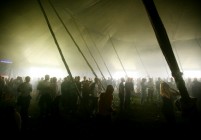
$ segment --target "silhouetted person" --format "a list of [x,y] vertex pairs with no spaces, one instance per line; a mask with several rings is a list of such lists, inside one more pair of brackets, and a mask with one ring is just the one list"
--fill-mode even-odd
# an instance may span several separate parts
[[167,121],[169,126],[175,125],[176,121],[175,113],[174,104],[174,100],[176,96],[180,95],[180,93],[176,90],[170,87],[167,83],[163,81],[162,83],[161,81],[160,88],[160,94],[162,98],[162,112]]
[[124,108],[125,110],[129,110],[130,109],[131,99],[131,95],[134,91],[134,85],[132,79],[133,78],[127,78],[126,82],[125,83],[125,101]]
[[19,85],[18,89],[19,95],[17,102],[17,104],[20,110],[19,109],[20,113],[21,117],[22,117],[22,121],[25,123],[26,123],[28,118],[29,118],[29,109],[30,103],[32,96],[31,98],[32,86],[30,83],[31,78],[28,76],[25,77],[25,82],[23,82],[23,83]]
[[64,78],[64,80],[61,85],[61,92],[62,94],[61,99],[62,105],[64,109],[67,114],[72,114],[76,113],[77,109],[77,100],[78,96],[77,92],[76,87],[73,80],[75,79],[73,77],[71,80],[70,76],[66,76],[68,77]]
[[101,93],[100,96],[98,103],[98,114],[99,118],[101,121],[101,123],[107,123],[105,124],[111,123],[112,119],[111,121],[112,118],[111,117],[114,110],[113,111],[112,105],[113,99],[113,95],[114,89],[112,85],[108,85],[105,92]]
[[50,80],[51,96],[53,101],[59,94],[59,88],[57,82],[57,78],[56,77],[52,77]]
[[50,81],[50,77],[49,75],[45,75],[45,79],[39,82],[39,83],[37,87],[37,88],[39,91],[39,99],[40,115],[43,117],[48,117],[46,116],[51,115],[51,107],[52,103],[51,88],[50,83],[49,79]]
[[82,97],[81,104],[81,108],[83,112],[88,114],[89,112],[89,101],[90,87],[90,81],[86,79],[85,75],[84,78],[82,82],[81,83],[82,87],[81,85],[82,89]]
[[16,102],[17,102],[17,101],[19,94],[18,89],[19,85],[23,83],[23,80],[21,76],[17,76],[17,78],[13,80],[12,87],[12,93],[14,94]]
[[153,78],[149,78],[148,82],[147,83],[147,96],[148,94],[147,98],[147,102],[153,102],[154,86],[155,86],[154,83]]
[[95,82],[91,83],[90,88],[90,96],[91,94],[90,99],[91,99],[90,102],[90,106],[92,115],[96,115],[98,111],[98,101],[100,94],[102,90],[100,82],[98,78],[96,77],[95,76],[94,81]]
[[162,78],[158,77],[155,83],[155,87],[157,96],[157,100],[160,101],[161,101],[160,88],[161,79]]
[[193,98],[196,98],[197,102],[197,108],[200,115],[201,113],[201,82],[199,82],[197,78],[194,78],[191,85],[192,95]]
[[0,101],[0,134],[2,138],[5,134],[7,139],[11,134],[12,138],[14,133],[15,137],[16,135],[15,134],[19,134],[21,131],[21,125],[22,123],[21,116],[17,109],[16,110],[15,102],[15,98],[13,94],[9,92],[8,88],[5,88],[4,91],[5,94],[2,97]]
[[145,103],[147,96],[147,87],[146,80],[147,82],[146,78],[142,78],[141,83],[141,104],[143,105]]
[[119,100],[119,107],[120,111],[123,111],[124,109],[124,105],[125,91],[125,84],[124,86],[125,79],[123,78],[121,78],[121,81],[119,85],[119,94],[118,92]]
[[6,85],[4,77],[0,76],[0,101],[2,97],[4,92],[5,85]]

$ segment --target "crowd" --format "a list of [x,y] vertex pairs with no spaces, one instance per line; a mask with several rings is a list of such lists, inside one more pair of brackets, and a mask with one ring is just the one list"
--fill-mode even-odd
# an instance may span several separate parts
[[[19,76],[16,79],[0,77],[0,99],[1,129],[8,131],[19,132],[26,128],[31,117],[30,114],[30,103],[34,96],[36,96],[36,101],[39,108],[39,118],[45,119],[52,118],[64,118],[70,116],[74,117],[79,115],[82,119],[95,118],[99,120],[103,124],[109,124],[112,120],[112,115],[116,112],[124,113],[131,111],[131,106],[133,97],[137,97],[140,98],[140,105],[155,103],[162,103],[161,111],[169,124],[175,123],[176,122],[174,109],[175,101],[179,100],[181,97],[173,78],[169,78],[163,79],[159,77],[155,79],[150,77],[146,78],[140,78],[136,79],[129,77],[116,80],[112,79],[102,79],[95,77],[94,79],[85,77],[81,79],[80,76],[72,77],[68,76],[58,80],[57,77],[50,77],[50,75],[46,75],[41,78],[35,83],[31,82],[31,77],[27,76],[23,78]],[[201,83],[198,78],[191,79],[185,79],[186,87],[191,98],[196,98],[198,111],[200,112],[200,95]]]

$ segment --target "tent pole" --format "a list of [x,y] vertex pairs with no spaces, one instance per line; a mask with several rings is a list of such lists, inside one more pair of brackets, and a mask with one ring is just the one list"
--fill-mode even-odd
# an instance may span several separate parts
[[182,115],[185,116],[190,116],[195,115],[194,112],[197,112],[196,105],[195,101],[190,98],[181,73],[174,54],[168,37],[164,26],[161,20],[154,3],[153,0],[143,0],[143,3],[144,5],[150,21],[154,30],[154,31],[160,47],[167,62],[169,66],[176,83],[177,87],[180,92],[181,96],[181,101]]
[[[104,59],[103,58],[102,53],[101,55],[100,51],[97,46],[95,42],[92,38],[88,30],[87,31],[87,27],[86,30],[91,40],[94,45],[94,46],[98,52],[107,70],[109,74],[111,79],[113,80],[113,78],[111,72],[110,73],[109,69],[106,64]],[[118,89],[117,85],[115,84],[116,89]]]
[[38,2],[40,6],[42,12],[44,16],[49,29],[56,45],[61,57],[64,64],[69,75],[71,80],[74,84],[74,85],[76,88],[79,98],[82,99],[81,96],[81,95],[75,82],[73,78],[72,74],[68,65],[67,62],[66,62],[60,47],[57,40],[55,35],[53,31],[47,16],[44,9],[43,8],[42,4],[41,4],[40,0],[38,0]]
[[[91,40],[99,54],[107,70],[109,74],[111,79],[113,80],[113,78],[111,72],[109,70],[108,66],[106,65],[105,60],[104,60],[102,55],[101,55],[100,51],[97,46],[95,42],[92,38],[88,30],[87,31],[87,27],[86,30]],[[115,83],[116,88],[118,89],[117,85]],[[104,79],[106,79],[105,77]]]
[[[55,13],[61,22],[66,31],[69,35],[73,42],[77,48],[79,52],[80,52],[84,59],[87,64],[96,78],[98,78],[98,77],[90,64],[83,53],[78,45],[72,35],[68,29],[65,25],[63,21],[56,10],[52,4],[50,0],[49,1],[49,2]],[[105,88],[100,80],[100,83],[103,89],[105,90]]]
[[100,56],[109,74],[112,79],[113,79],[111,72],[110,73],[109,69],[106,64],[104,59],[103,58],[102,53],[101,55],[100,51],[97,46],[95,42],[92,38],[88,30],[87,29],[86,27],[87,33],[88,31],[89,36],[92,41]]
[[73,15],[68,11],[68,12],[72,18],[75,25],[79,32],[81,37],[84,42],[86,47],[89,52],[89,53],[93,59],[95,63],[103,78],[106,79],[101,70],[98,64],[91,51],[88,46],[86,41],[83,36],[77,24]]
[[137,53],[139,59],[148,77],[150,77],[150,76],[142,60],[139,52],[137,48],[138,47],[134,45],[134,47]]
[[[181,61],[180,62],[180,58],[178,54],[176,46],[172,46],[172,47],[175,51],[176,56],[178,60],[178,66],[180,66],[180,69],[184,72]],[[173,44],[175,44],[174,41]]]
[[112,45],[113,49],[114,49],[120,63],[126,75],[126,77],[128,77],[127,73],[120,58],[115,48],[113,41],[112,42],[111,38],[109,34],[109,39]]
[[73,42],[77,48],[79,52],[80,52],[84,59],[87,64],[91,70],[95,77],[97,77],[97,76],[92,67],[91,66],[82,52],[80,48],[76,42],[74,38],[68,29],[65,25],[63,21],[54,7],[50,1],[49,1],[51,6],[59,19],[64,27],[66,31],[69,35]]

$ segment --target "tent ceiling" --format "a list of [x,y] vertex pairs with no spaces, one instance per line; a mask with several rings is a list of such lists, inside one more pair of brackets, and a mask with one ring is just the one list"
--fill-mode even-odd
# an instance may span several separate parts
[[[100,51],[110,71],[122,71],[122,67],[113,48],[115,47],[126,71],[137,71],[145,75],[159,75],[169,69],[160,50],[153,30],[144,7],[141,0],[54,0],[50,0],[56,10],[85,56],[98,75],[101,75],[89,52],[86,45],[93,54],[95,59],[98,63],[102,71],[108,76],[107,70],[99,54]],[[40,66],[47,66],[60,67],[65,70],[64,66],[54,41],[51,35],[40,8],[36,0],[2,0],[0,7],[0,28],[1,32],[0,37],[0,59],[11,59],[17,65],[21,67]],[[156,7],[163,22],[170,40],[177,59],[181,69],[196,70],[200,70],[201,66],[200,58],[201,46],[201,31],[200,0],[154,0]],[[49,2],[44,0],[40,0],[43,6],[59,44],[65,57],[67,63],[74,74],[91,74],[90,69],[81,55],[67,32],[56,15]]]

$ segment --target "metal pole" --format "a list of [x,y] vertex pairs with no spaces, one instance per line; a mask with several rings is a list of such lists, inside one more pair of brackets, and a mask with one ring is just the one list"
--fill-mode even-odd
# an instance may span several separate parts
[[116,55],[117,55],[119,61],[122,67],[124,72],[125,72],[127,78],[128,76],[128,75],[126,71],[120,58],[116,50],[113,42],[109,34],[109,39],[111,43]]
[[191,112],[192,114],[192,110],[196,109],[196,106],[194,100],[192,100],[189,96],[187,89],[185,86],[185,83],[182,76],[182,71],[181,73],[178,65],[174,54],[172,49],[171,44],[168,37],[164,26],[161,20],[154,3],[153,0],[143,0],[143,4],[144,4],[146,10],[155,33],[157,39],[160,47],[167,62],[169,66],[176,83],[177,87],[180,92],[181,96],[181,103],[182,111],[183,115],[190,115]]
[[53,38],[59,52],[63,62],[69,75],[71,80],[74,84],[74,85],[76,88],[79,98],[81,99],[81,95],[74,80],[71,72],[69,67],[66,62],[63,54],[58,42],[54,33],[51,26],[47,16],[44,9],[43,8],[42,4],[41,4],[40,0],[38,0],[39,5],[44,16],[45,20],[47,24],[51,34]]

